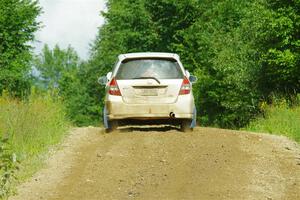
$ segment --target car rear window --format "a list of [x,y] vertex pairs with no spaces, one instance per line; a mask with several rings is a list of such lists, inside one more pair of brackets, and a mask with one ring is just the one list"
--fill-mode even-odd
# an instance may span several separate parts
[[183,74],[181,69],[177,61],[176,60],[166,59],[162,59],[154,58],[148,59],[142,59],[126,60],[122,63],[121,64],[118,70],[116,77],[116,79],[120,80],[124,80],[135,79],[146,77],[154,77],[158,79],[181,79],[183,78]]

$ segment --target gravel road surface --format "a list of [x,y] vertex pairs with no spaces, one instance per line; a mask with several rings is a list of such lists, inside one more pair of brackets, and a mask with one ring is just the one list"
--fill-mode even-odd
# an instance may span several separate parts
[[75,128],[58,150],[53,153],[47,161],[47,165],[30,180],[20,185],[18,195],[9,199],[16,200],[33,200],[37,199],[54,200],[77,200],[142,199],[181,200],[185,199],[198,200],[300,200],[300,149],[297,144],[283,137],[209,128],[197,128],[191,133],[182,133],[172,127],[142,128],[124,128],[110,134],[105,134],[102,128]]

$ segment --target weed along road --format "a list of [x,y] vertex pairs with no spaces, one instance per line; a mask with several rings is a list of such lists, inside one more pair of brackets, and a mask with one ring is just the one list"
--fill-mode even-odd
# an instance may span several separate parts
[[207,128],[197,128],[191,133],[184,133],[167,127],[163,128],[126,128],[106,135],[102,129],[90,127],[73,130],[70,136],[63,142],[62,147],[54,152],[47,161],[47,165],[30,180],[19,187],[19,194],[11,199],[83,200],[118,199],[146,199],[179,200],[183,199],[220,200],[300,200],[300,150],[297,144],[285,138],[268,135]]

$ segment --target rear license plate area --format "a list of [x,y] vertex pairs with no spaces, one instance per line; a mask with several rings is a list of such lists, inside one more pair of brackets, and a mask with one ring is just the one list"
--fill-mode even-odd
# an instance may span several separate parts
[[141,91],[139,92],[141,96],[158,96],[158,90],[156,89],[141,89],[143,90],[139,90]]

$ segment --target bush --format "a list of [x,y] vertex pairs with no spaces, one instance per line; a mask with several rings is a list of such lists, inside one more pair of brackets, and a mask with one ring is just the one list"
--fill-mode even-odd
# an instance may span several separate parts
[[14,192],[13,186],[16,180],[16,173],[18,169],[17,160],[16,161],[16,156],[13,152],[9,143],[8,139],[0,139],[0,199],[4,199]]
[[7,90],[11,95],[20,96],[27,94],[29,88],[30,91],[30,76],[29,76],[31,69],[31,45],[33,45],[35,32],[40,28],[40,23],[36,21],[37,16],[41,13],[41,9],[38,4],[40,3],[35,0],[1,0],[0,3],[0,71],[0,95],[3,90]]
[[42,162],[41,156],[47,151],[49,147],[59,142],[65,134],[68,127],[68,122],[66,118],[64,107],[55,92],[39,95],[33,92],[31,96],[26,100],[22,100],[12,99],[4,95],[0,98],[0,138],[8,138],[13,152],[15,152],[21,163],[21,171],[19,175],[23,178],[27,177],[35,172],[35,171]]
[[288,101],[282,100],[278,101],[272,105],[268,105],[262,102],[261,107],[265,112],[265,116],[257,119],[251,122],[246,128],[246,130],[258,132],[264,132],[273,134],[278,135],[283,135],[300,142],[300,105],[290,107]]

